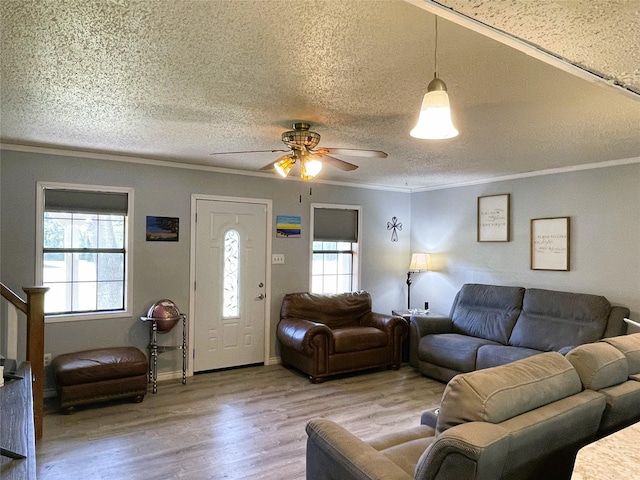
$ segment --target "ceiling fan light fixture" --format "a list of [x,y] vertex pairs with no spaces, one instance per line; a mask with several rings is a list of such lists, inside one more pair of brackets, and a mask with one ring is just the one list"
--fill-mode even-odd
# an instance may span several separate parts
[[284,178],[286,178],[292,169],[296,162],[296,158],[293,154],[289,154],[282,157],[273,164],[274,167],[278,174]]
[[316,177],[321,171],[323,166],[322,162],[316,159],[311,156],[307,156],[302,159],[300,167],[300,172],[302,180],[309,181]]
[[434,74],[434,78],[428,86],[427,92],[424,96],[417,124],[410,132],[411,137],[422,139],[439,140],[453,138],[459,133],[452,123],[450,105],[445,83]]

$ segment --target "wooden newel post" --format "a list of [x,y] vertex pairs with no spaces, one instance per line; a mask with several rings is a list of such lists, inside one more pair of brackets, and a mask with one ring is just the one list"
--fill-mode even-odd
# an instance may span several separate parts
[[44,392],[44,303],[45,294],[50,287],[34,286],[32,287],[23,287],[23,291],[27,294],[27,350],[26,354],[27,360],[31,364],[32,376],[32,386],[34,410],[34,422],[36,441],[41,440],[43,434]]

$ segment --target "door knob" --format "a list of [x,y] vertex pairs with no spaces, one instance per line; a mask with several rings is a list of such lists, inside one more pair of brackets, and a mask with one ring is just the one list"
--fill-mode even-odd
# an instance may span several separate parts
[[264,287],[264,285],[261,281],[258,285],[259,289],[260,288]]
[[265,296],[262,292],[261,294],[259,294],[257,298],[261,300],[265,298]]

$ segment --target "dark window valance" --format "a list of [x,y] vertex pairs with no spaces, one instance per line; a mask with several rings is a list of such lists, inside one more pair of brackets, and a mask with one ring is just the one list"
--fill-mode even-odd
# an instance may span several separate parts
[[348,209],[318,208],[314,208],[314,241],[341,241],[354,243],[358,241],[358,210]]
[[105,192],[76,190],[54,189],[45,189],[45,211],[51,211],[81,213],[114,214],[119,214],[126,215],[128,210],[128,193]]

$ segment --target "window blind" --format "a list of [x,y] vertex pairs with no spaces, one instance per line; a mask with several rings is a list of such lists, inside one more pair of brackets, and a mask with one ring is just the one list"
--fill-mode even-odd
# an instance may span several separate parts
[[354,243],[358,241],[358,211],[349,209],[316,208],[314,211],[314,241],[341,241]]
[[59,211],[77,213],[118,214],[126,215],[128,208],[128,195],[124,193],[105,192],[74,190],[53,189],[45,189],[45,211]]

